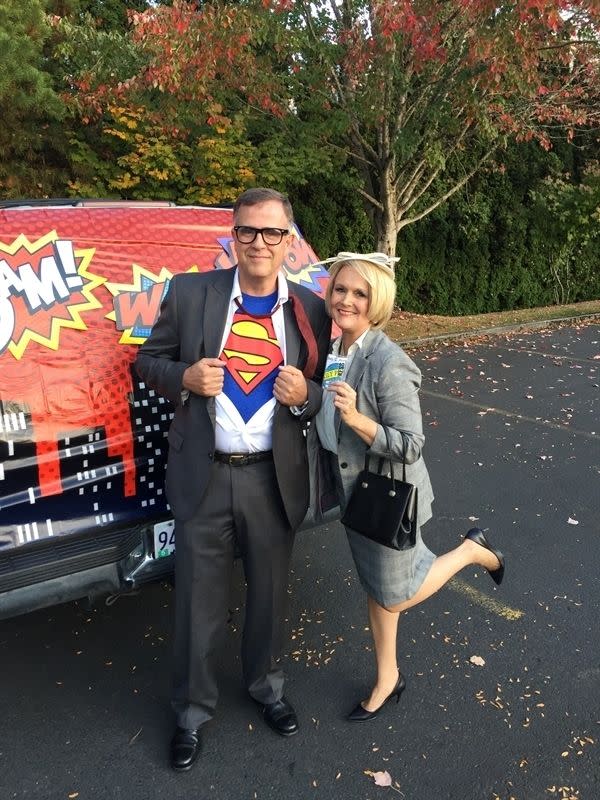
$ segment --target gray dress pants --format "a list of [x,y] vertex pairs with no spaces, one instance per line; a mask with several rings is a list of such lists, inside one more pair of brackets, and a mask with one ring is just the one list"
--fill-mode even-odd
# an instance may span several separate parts
[[232,569],[236,544],[241,554],[247,585],[245,618],[242,641],[242,661],[244,682],[250,695],[260,703],[272,703],[283,695],[284,672],[276,663],[282,648],[287,596],[289,566],[294,537],[285,513],[277,485],[273,461],[264,461],[245,466],[231,466],[217,462],[212,465],[209,483],[197,512],[191,520],[175,521],[175,601],[173,706],[179,727],[191,729],[199,727],[214,715],[218,695],[217,678],[221,648],[226,629]]

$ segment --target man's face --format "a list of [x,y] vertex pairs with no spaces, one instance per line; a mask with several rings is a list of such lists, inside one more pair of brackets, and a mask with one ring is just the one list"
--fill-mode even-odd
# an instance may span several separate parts
[[[267,294],[275,290],[278,273],[283,263],[286,252],[291,243],[292,234],[284,235],[279,245],[270,245],[265,243],[261,234],[258,234],[252,243],[244,244],[239,242],[232,231],[235,242],[241,289],[251,294]],[[239,209],[234,221],[236,226],[246,226],[254,228],[269,228],[290,229],[290,224],[286,217],[282,204],[276,200],[271,200],[251,206],[243,206]]]

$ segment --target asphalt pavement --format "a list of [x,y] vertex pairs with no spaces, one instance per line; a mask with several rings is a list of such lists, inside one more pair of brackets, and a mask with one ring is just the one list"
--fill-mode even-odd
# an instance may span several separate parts
[[[108,605],[68,604],[0,622],[0,799],[25,798],[32,800],[296,800],[369,800],[397,797],[407,800],[595,800],[600,794],[600,649],[598,645],[600,508],[600,327],[596,320],[407,348],[423,371],[422,404],[426,437],[425,455],[436,494],[433,520],[422,530],[427,543],[438,554],[454,546],[472,525],[482,526],[507,558],[505,582],[498,588],[484,571],[468,568],[430,600],[402,616],[398,650],[407,686],[399,704],[389,704],[375,721],[351,725],[343,717],[367,691],[374,673],[364,596],[358,584],[341,526],[335,524],[298,534],[290,585],[289,639],[284,657],[288,696],[298,711],[302,731],[286,740],[267,729],[241,685],[239,650],[243,612],[243,576],[237,563],[217,717],[205,728],[203,755],[189,774],[175,774],[168,767],[168,743],[172,728],[168,696],[172,587],[158,583]],[[391,775],[392,786],[377,786],[371,773]]]

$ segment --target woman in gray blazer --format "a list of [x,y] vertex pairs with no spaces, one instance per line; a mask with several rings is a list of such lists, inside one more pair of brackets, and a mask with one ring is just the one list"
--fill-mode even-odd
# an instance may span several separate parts
[[[406,353],[381,331],[391,317],[395,298],[394,259],[380,253],[365,255],[343,252],[326,261],[331,276],[325,298],[328,311],[342,334],[333,344],[331,356],[332,368],[325,370],[323,403],[315,421],[322,447],[332,453],[333,470],[342,512],[347,503],[359,472],[364,467],[365,455],[385,458],[395,463],[407,459],[407,481],[418,487],[418,527],[430,519],[433,494],[429,477],[422,455],[424,441],[422,419],[418,395],[421,381],[420,371]],[[374,717],[391,698],[398,700],[406,685],[397,663],[396,642],[399,614],[431,596],[461,569],[469,565],[485,567],[496,583],[500,584],[504,571],[504,559],[501,553],[491,547],[480,528],[469,530],[460,546],[437,558],[425,545],[418,530],[414,548],[397,551],[374,542],[353,530],[345,528],[360,581],[368,596],[368,611],[376,658],[377,678],[369,697],[358,704],[348,716],[350,721],[365,721]],[[327,376],[344,370],[338,379],[328,384]]]

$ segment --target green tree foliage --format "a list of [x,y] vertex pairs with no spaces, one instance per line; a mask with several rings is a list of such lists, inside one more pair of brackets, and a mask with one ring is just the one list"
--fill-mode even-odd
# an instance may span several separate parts
[[[528,0],[502,8],[489,2],[362,1],[223,0],[163,3],[140,0],[0,0],[0,98],[5,112],[0,137],[0,194],[6,197],[64,195],[168,199],[183,203],[223,205],[249,185],[270,185],[290,193],[301,228],[322,258],[342,250],[368,251],[388,247],[381,231],[399,229],[398,303],[403,307],[421,312],[472,313],[600,296],[598,129],[585,124],[598,112],[585,107],[598,87],[593,81],[597,69],[594,9],[588,4]],[[567,143],[546,152],[531,137],[548,146],[555,124]],[[395,190],[386,199],[382,192],[391,174]],[[561,82],[569,68],[572,98]],[[404,121],[392,137],[394,119]]]
[[97,27],[106,30],[117,30],[121,31],[127,28],[129,23],[129,16],[131,11],[143,11],[152,5],[148,0],[71,0],[75,5],[75,13],[83,16],[88,15],[94,20]]
[[[126,0],[114,0],[108,3],[91,0],[71,0],[71,5],[62,16],[56,18],[52,49],[52,60],[55,83],[60,86],[68,114],[65,135],[69,148],[70,177],[65,193],[85,197],[140,197],[145,190],[145,197],[173,198],[164,188],[164,181],[157,183],[149,174],[147,182],[139,173],[141,167],[137,164],[137,176],[133,176],[129,165],[119,159],[135,156],[135,138],[140,136],[139,128],[151,129],[151,122],[132,105],[130,117],[125,109],[90,101],[90,86],[98,87],[115,85],[143,68],[144,62],[130,37],[130,18],[136,7],[143,10],[149,3],[138,0],[131,4]],[[98,18],[90,12],[101,13]],[[160,169],[160,159],[155,168]]]
[[531,237],[531,247],[548,265],[547,287],[552,293],[552,302],[559,304],[600,296],[600,161],[588,161],[578,182],[574,182],[572,174],[551,174],[531,193],[538,224]]
[[162,199],[192,204],[215,205],[232,203],[253,179],[254,154],[243,139],[235,124],[210,131],[210,135],[194,139],[189,135],[169,135],[155,117],[143,107],[122,107],[111,104],[101,118],[102,126],[96,126],[99,137],[97,141],[73,139],[74,159],[77,158],[76,175],[69,188],[73,194],[86,197],[115,196],[127,199]]
[[70,84],[69,106],[84,125],[72,138],[75,176],[69,191],[79,194],[97,194],[99,190],[129,198],[152,196],[186,202],[219,204],[232,201],[245,187],[258,183],[287,188],[304,185],[314,176],[332,174],[335,159],[330,151],[315,147],[315,134],[291,115],[283,119],[273,98],[273,78],[262,62],[273,60],[264,25],[258,26],[256,51],[247,48],[248,30],[256,27],[243,5],[220,3],[158,5],[146,14],[130,14],[133,29],[101,29],[89,15],[61,21],[62,40],[56,50]]
[[[468,182],[506,141],[535,139],[548,148],[554,126],[572,137],[579,127],[599,121],[600,82],[599,55],[600,7],[585,0],[525,0],[500,6],[488,0],[344,0],[241,0],[237,3],[173,1],[172,6],[159,5],[132,17],[132,39],[145,61],[144,67],[113,86],[91,76],[90,102],[148,105],[148,93],[154,90],[155,112],[168,119],[165,109],[175,104],[186,120],[184,102],[197,119],[211,125],[210,105],[219,104],[219,125],[234,117],[242,121],[248,143],[255,147],[257,129],[269,140],[273,132],[286,140],[281,152],[296,150],[305,173],[312,166],[327,172],[334,152],[350,159],[379,248],[394,254],[399,232],[435,210]],[[270,127],[260,123],[261,116],[270,120]],[[271,157],[278,147],[265,151]]]
[[399,243],[398,302],[403,307],[425,313],[466,314],[578,301],[600,297],[600,181],[596,145],[582,149],[566,145],[549,154],[531,143],[514,144],[486,170],[479,174],[467,188],[420,222],[408,228]]
[[343,250],[357,252],[372,252],[374,248],[373,231],[357,188],[357,178],[350,173],[343,171],[334,175],[309,182],[301,186],[287,188],[294,207],[295,215],[303,233],[320,257],[325,258]]
[[586,122],[597,124],[600,95],[599,52],[600,9],[597,3],[529,0],[501,5],[487,0],[454,0],[442,3],[437,0],[329,0],[273,0],[265,5],[281,17],[290,35],[290,68],[311,98],[320,99],[324,108],[344,122],[346,147],[361,178],[360,189],[373,223],[378,248],[394,254],[398,234],[440,206],[482,168],[508,139],[536,139],[547,148],[554,128],[570,135]]
[[[334,163],[350,163],[373,226],[377,247],[395,253],[398,232],[435,210],[463,186],[509,138],[536,139],[549,148],[553,125],[572,136],[576,128],[599,118],[600,83],[598,38],[600,9],[582,0],[528,0],[499,7],[487,0],[439,2],[435,0],[318,0],[241,0],[237,3],[174,1],[171,6],[159,5],[132,16],[131,42],[143,63],[138,70],[109,71],[114,80],[106,81],[106,60],[95,60],[92,69],[73,74],[79,100],[104,109],[111,104],[145,106],[167,133],[169,125],[206,136],[206,126],[228,126],[234,117],[250,147],[264,146],[260,161],[264,177],[284,172],[290,183],[299,185],[310,169],[326,175]],[[280,154],[296,154],[283,163]]]
[[52,86],[46,67],[43,51],[44,43],[52,31],[44,14],[45,4],[42,0],[30,0],[22,3],[17,0],[0,0],[0,105],[2,109],[2,124],[0,128],[0,194],[5,197],[36,196],[53,191],[63,181],[59,123],[64,114],[63,106]]

